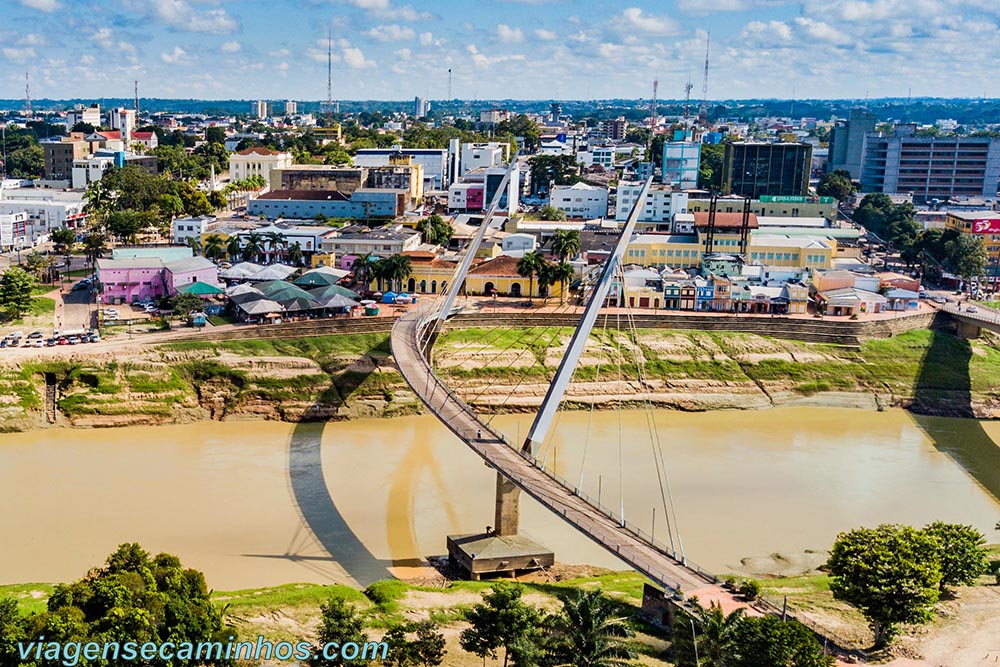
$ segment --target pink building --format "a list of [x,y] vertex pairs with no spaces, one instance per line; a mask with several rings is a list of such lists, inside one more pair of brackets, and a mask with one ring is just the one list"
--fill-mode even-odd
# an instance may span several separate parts
[[131,303],[142,300],[155,299],[175,295],[181,286],[200,281],[219,287],[217,266],[203,256],[165,262],[159,258],[97,259],[97,276],[103,303]]
[[470,187],[467,192],[466,206],[466,210],[481,211],[484,207],[484,189],[481,187]]

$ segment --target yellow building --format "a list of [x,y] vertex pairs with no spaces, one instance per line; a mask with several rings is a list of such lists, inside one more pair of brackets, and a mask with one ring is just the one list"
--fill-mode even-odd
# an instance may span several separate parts
[[411,294],[436,294],[445,292],[457,266],[455,262],[446,261],[439,258],[435,253],[424,251],[407,251],[400,254],[410,258],[411,264],[411,275],[404,283],[405,291]]
[[500,296],[523,297],[528,296],[529,286],[532,290],[532,297],[559,297],[563,286],[558,283],[544,288],[540,287],[537,274],[532,282],[517,273],[518,257],[500,256],[481,263],[469,270],[465,283],[465,293],[472,295],[491,295],[495,293]]
[[772,235],[758,232],[751,236],[750,249],[747,259],[751,263],[769,266],[790,267],[813,269],[831,269],[836,255],[836,241],[827,238]]
[[[835,241],[827,238],[772,235],[755,232],[750,237],[746,258],[748,263],[772,266],[824,269],[832,268],[837,246]],[[699,235],[642,234],[635,238],[626,249],[625,263],[646,266],[680,268],[699,268],[705,250],[706,238],[699,230]],[[733,254],[739,253],[739,235],[728,233],[715,233],[712,251]]]
[[[988,256],[986,263],[986,274],[992,276],[995,272],[997,267],[1000,263],[1000,213],[988,212],[948,212],[945,222],[946,229],[956,229],[966,234],[983,239],[984,246]],[[996,233],[985,233],[973,231],[977,224],[988,229],[997,229]]]

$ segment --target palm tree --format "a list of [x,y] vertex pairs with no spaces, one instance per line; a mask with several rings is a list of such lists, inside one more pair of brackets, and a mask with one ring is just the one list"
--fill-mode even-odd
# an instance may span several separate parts
[[208,258],[217,261],[226,256],[226,247],[221,237],[217,235],[212,235],[207,238],[204,248],[204,255]]
[[355,260],[353,267],[355,274],[355,281],[360,284],[364,284],[367,288],[371,281],[377,279],[378,266],[380,259],[370,253],[366,253]]
[[250,232],[246,237],[242,250],[242,254],[244,261],[258,260],[263,251],[263,247],[264,239],[262,235],[256,232]]
[[706,666],[723,667],[734,652],[737,628],[742,621],[744,609],[737,609],[727,616],[718,604],[713,602],[708,609],[697,605],[694,610],[695,623],[701,627],[701,631],[696,640],[701,663]]
[[83,238],[84,251],[92,269],[96,263],[96,259],[100,257],[107,250],[106,239],[102,234],[96,232],[92,232]]
[[303,253],[299,242],[295,242],[289,247],[287,257],[288,262],[294,266],[300,266],[303,262]]
[[581,248],[581,241],[579,231],[573,230],[559,230],[554,234],[551,245],[552,251],[558,258],[561,262],[574,257],[578,254]]
[[402,285],[412,273],[412,265],[409,257],[401,254],[397,254],[390,257],[385,260],[386,265],[385,270],[387,279],[390,283],[390,288],[394,287],[397,292],[402,289]]
[[273,257],[277,253],[280,260],[281,252],[286,243],[286,237],[283,233],[277,232],[267,232],[265,236],[270,255]]
[[235,261],[242,256],[241,240],[238,235],[234,234],[228,238],[226,245],[226,250],[230,261]]
[[534,283],[535,275],[541,271],[544,265],[544,260],[541,255],[536,252],[528,252],[518,262],[516,267],[517,273],[521,276],[529,279],[529,288],[528,295],[530,301],[534,291]]
[[187,237],[186,242],[187,246],[192,249],[193,253],[196,255],[200,253],[202,249],[202,245],[199,237]]
[[599,590],[577,590],[563,600],[563,609],[556,619],[556,654],[561,665],[577,667],[626,667],[634,657],[624,641],[634,634],[625,617],[621,616],[616,605]]
[[565,301],[566,287],[567,281],[571,280],[575,275],[575,270],[572,265],[565,261],[548,265],[548,277],[550,284],[561,283],[560,305],[563,305]]

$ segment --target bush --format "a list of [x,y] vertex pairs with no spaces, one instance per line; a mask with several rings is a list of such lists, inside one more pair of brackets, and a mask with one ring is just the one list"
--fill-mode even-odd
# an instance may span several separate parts
[[370,584],[363,592],[366,597],[374,604],[385,611],[390,611],[394,609],[398,600],[403,597],[408,589],[407,585],[402,581],[394,579],[387,579]]
[[749,601],[753,601],[760,597],[762,590],[761,584],[757,581],[752,579],[748,579],[740,582],[738,592]]

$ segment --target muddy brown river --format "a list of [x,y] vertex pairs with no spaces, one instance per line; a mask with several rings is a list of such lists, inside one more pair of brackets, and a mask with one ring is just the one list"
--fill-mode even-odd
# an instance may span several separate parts
[[[420,557],[444,553],[447,533],[480,531],[492,523],[494,474],[431,416],[305,425],[241,422],[93,430],[54,429],[0,436],[0,583],[53,582],[79,578],[123,541],[137,541],[149,550],[176,553],[188,565],[204,571],[212,588],[226,590],[301,581],[366,583],[415,564]],[[877,412],[843,409],[792,408],[761,411],[698,413],[652,412],[684,548],[689,559],[720,572],[740,566],[741,558],[827,549],[840,530],[883,522],[922,524],[938,519],[974,524],[995,543],[1000,537],[993,529],[1000,516],[1000,422],[916,417],[900,410]],[[597,498],[648,531],[656,518],[657,539],[668,539],[654,461],[650,414],[643,411],[561,412],[555,437],[546,447],[547,464]],[[621,568],[618,561],[529,499],[522,500],[522,530],[556,551],[559,561]],[[514,439],[527,433],[529,416],[498,416],[493,423]]]

